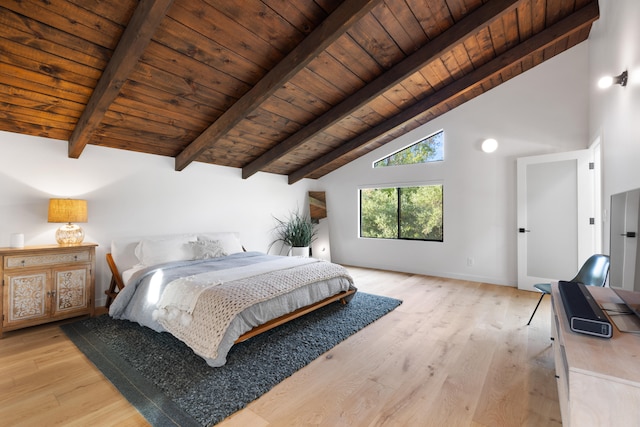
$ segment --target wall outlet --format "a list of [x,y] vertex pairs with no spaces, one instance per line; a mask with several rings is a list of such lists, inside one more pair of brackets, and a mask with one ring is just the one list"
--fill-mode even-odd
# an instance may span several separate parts
[[472,257],[468,257],[467,260],[467,266],[469,266],[469,267],[474,265],[474,259]]

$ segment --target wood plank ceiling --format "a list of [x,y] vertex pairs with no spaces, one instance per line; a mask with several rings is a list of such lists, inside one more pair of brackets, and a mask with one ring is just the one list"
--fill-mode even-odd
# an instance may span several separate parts
[[318,178],[587,39],[592,24],[599,16],[597,0],[140,0],[0,0],[0,130],[69,141],[69,157],[80,157],[88,144],[175,157],[175,170],[182,170],[194,161],[240,168],[245,179],[260,171],[287,175],[291,184],[303,178]]

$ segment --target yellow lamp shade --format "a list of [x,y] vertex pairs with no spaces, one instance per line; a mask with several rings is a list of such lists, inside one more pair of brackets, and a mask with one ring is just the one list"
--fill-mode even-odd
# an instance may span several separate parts
[[50,199],[48,211],[48,222],[57,223],[83,223],[87,222],[88,215],[87,214],[87,200],[61,199]]

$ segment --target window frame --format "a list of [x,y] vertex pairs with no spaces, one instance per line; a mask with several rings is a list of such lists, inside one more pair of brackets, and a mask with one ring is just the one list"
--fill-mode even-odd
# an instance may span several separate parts
[[[436,181],[412,183],[390,184],[381,184],[361,186],[358,187],[358,238],[363,239],[385,240],[389,241],[394,240],[405,241],[428,242],[435,242],[444,243],[444,205],[444,182],[440,180]],[[442,195],[442,221],[441,225],[442,229],[441,239],[417,239],[404,237],[400,237],[401,223],[401,217],[400,188],[423,187],[429,186],[440,186]],[[378,237],[362,236],[362,190],[375,189],[388,189],[390,188],[395,189],[398,195],[398,200],[396,208],[397,212],[397,225],[398,225],[396,237]]]

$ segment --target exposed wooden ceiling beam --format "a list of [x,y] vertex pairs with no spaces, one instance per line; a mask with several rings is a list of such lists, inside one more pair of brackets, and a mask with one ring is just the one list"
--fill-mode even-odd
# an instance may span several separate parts
[[270,96],[343,34],[383,0],[346,0],[281,61],[272,69],[252,88],[227,110],[210,126],[184,149],[176,158],[175,167],[178,171],[182,170],[213,144],[263,103]]
[[390,119],[368,130],[329,153],[313,161],[289,175],[289,184],[293,184],[311,174],[318,169],[396,128],[417,116],[443,103],[447,102],[509,68],[526,57],[549,46],[555,41],[590,26],[600,16],[597,1],[593,0],[582,8],[571,15],[507,51],[486,64],[480,67],[413,105]]
[[138,62],[160,23],[164,18],[174,0],[141,0],[136,9],[99,81],[90,98],[69,139],[68,153],[69,157],[78,158],[88,143],[94,131],[98,127],[107,111]]
[[313,137],[346,117],[386,91],[390,88],[398,84],[442,55],[470,36],[489,25],[505,13],[515,8],[521,0],[494,0],[483,5],[436,38],[387,71],[300,130],[275,146],[243,168],[242,173],[243,178],[248,178],[306,142]]

